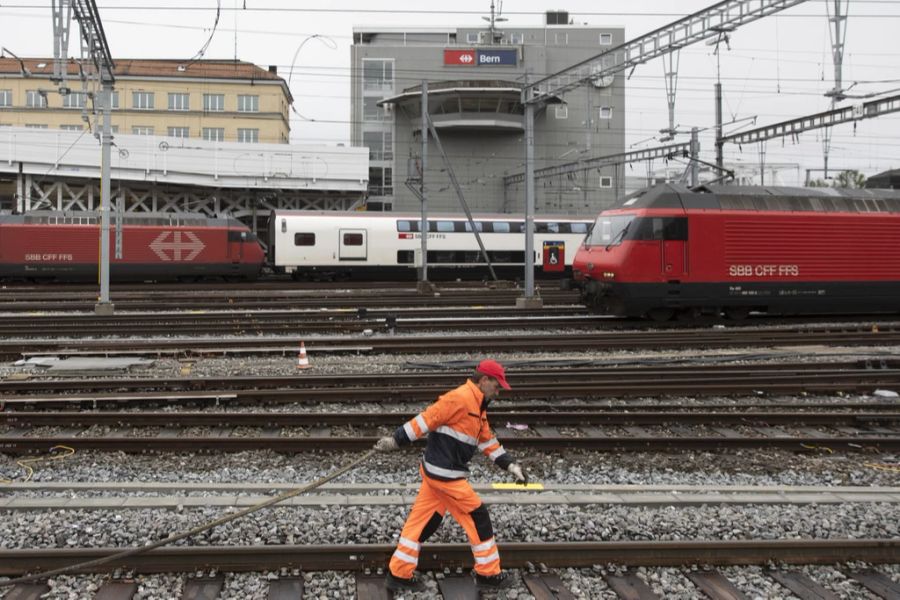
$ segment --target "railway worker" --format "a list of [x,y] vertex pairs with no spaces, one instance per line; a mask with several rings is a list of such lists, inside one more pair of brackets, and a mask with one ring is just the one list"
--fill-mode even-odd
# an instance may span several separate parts
[[375,445],[376,450],[384,452],[394,451],[427,435],[426,449],[419,468],[422,479],[420,489],[400,535],[398,545],[390,561],[385,585],[391,590],[424,590],[424,585],[414,575],[422,545],[438,528],[447,512],[465,529],[474,556],[476,585],[481,588],[502,589],[514,583],[507,572],[501,571],[499,556],[488,510],[466,479],[469,473],[467,466],[476,450],[480,450],[499,467],[513,474],[517,482],[527,484],[527,475],[502,447],[492,433],[486,415],[486,410],[501,388],[509,390],[503,366],[494,360],[485,360],[478,364],[474,373],[464,384],[442,395],[421,413],[397,429],[392,436],[383,437]]

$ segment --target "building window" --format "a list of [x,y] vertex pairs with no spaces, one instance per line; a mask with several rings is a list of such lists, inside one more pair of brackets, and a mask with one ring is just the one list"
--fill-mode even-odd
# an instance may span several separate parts
[[80,93],[70,93],[63,96],[63,103],[62,101],[63,108],[78,108],[76,109],[84,108],[85,104],[85,95]]
[[47,108],[47,99],[46,95],[42,94],[37,90],[26,90],[26,107],[31,108]]
[[132,93],[132,106],[134,109],[147,110],[152,110],[154,107],[154,92],[146,92],[136,91]]
[[154,128],[151,126],[132,126],[132,134],[137,135],[154,135]]
[[568,32],[555,32],[555,45],[568,45]]
[[168,137],[179,138],[184,139],[189,138],[189,127],[168,127],[167,133]]
[[509,44],[524,44],[524,33],[510,33],[509,38]]
[[368,131],[363,133],[363,145],[369,148],[370,152],[370,160],[385,161],[389,161],[393,160],[392,142],[392,134],[388,131]]
[[568,104],[558,104],[555,108],[555,119],[568,119]]
[[363,59],[363,86],[364,90],[389,90],[393,89],[393,61],[388,59]]
[[5,90],[0,90],[0,107],[8,107],[12,106],[12,91],[7,89],[3,89]]
[[206,111],[219,112],[224,111],[224,94],[203,94],[203,110]]
[[612,33],[599,33],[599,45],[612,45]]
[[48,125],[46,124],[25,124],[25,128],[34,129],[48,129]]
[[202,139],[208,141],[224,141],[224,132],[225,132],[224,128],[202,128]]
[[119,102],[119,92],[117,91],[113,91],[111,95],[111,109],[118,109],[120,105]]
[[173,111],[189,111],[189,93],[168,93],[168,110]]
[[466,42],[469,44],[475,44],[479,43],[479,34],[476,32],[470,32],[466,34]]
[[238,98],[237,108],[238,112],[259,112],[259,95],[238,95],[237,100]]
[[81,125],[72,125],[62,124],[64,125],[60,125],[60,129],[64,131],[66,131],[79,132],[83,130],[83,126]]
[[250,129],[238,128],[237,133],[238,134],[237,139],[238,142],[249,143],[259,143],[259,129]]
[[393,194],[392,177],[392,167],[370,167],[369,172],[368,192],[372,196],[389,196]]
[[613,184],[612,177],[608,176],[600,176],[599,182],[600,188],[611,188]]
[[386,109],[386,107],[381,107],[377,106],[377,102],[379,102],[380,98],[373,96],[368,96],[363,98],[363,120],[368,121],[383,121],[390,120],[390,114]]
[[607,119],[607,120],[612,118],[612,107],[604,106],[599,108],[599,118],[602,119]]

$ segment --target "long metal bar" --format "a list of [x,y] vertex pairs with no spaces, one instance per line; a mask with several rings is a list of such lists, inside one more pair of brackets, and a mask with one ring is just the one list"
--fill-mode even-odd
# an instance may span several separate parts
[[107,42],[96,4],[94,0],[71,0],[71,6],[82,33],[82,37],[87,40],[91,58],[101,78],[101,82],[113,84],[115,82],[114,71],[114,63],[109,46]]
[[[105,412],[63,411],[49,411],[33,412],[17,411],[0,413],[0,422],[12,427],[21,428],[28,426],[61,426],[65,427],[103,425],[142,427],[155,426],[187,427],[196,426],[219,427],[287,427],[307,425],[335,426],[344,425],[388,425],[413,419],[417,413],[407,414],[395,412],[316,412],[294,413],[250,412],[231,413],[186,411],[182,412],[111,411]],[[512,421],[531,425],[599,425],[620,424],[669,425],[674,422],[700,424],[742,424],[837,425],[900,424],[900,409],[886,413],[868,412],[752,411],[729,412],[713,410],[693,411],[664,411],[630,410],[606,411],[585,410],[562,412],[548,412],[544,404],[535,404],[533,410],[523,411],[492,410],[489,417],[496,422]]]
[[[813,540],[646,541],[632,542],[507,542],[498,544],[505,567],[520,568],[539,563],[551,567],[585,567],[608,563],[640,566],[677,566],[697,563],[717,565],[740,565],[776,563],[811,564],[830,564],[857,561],[876,563],[894,563],[900,551],[900,539],[817,539]],[[158,548],[143,555],[112,563],[107,568],[124,567],[141,573],[168,572],[213,568],[223,571],[270,571],[279,568],[301,568],[307,571],[358,570],[384,568],[396,547],[390,544],[337,544],[333,545],[200,546]],[[0,549],[0,574],[9,576],[20,575],[29,571],[54,569],[79,561],[106,556],[122,548],[54,549]],[[469,568],[473,558],[469,544],[429,543],[418,561],[421,569]]]
[[764,141],[775,138],[790,136],[795,137],[800,133],[817,129],[884,115],[900,111],[900,95],[874,100],[860,104],[840,108],[793,119],[724,137],[720,141],[741,144]]
[[723,31],[728,31],[800,4],[805,0],[725,0],[600,54],[538,81],[523,87],[522,100],[524,104],[535,104],[547,101],[553,96],[562,94],[591,80],[613,75],[673,51],[706,39],[716,37]]
[[529,102],[525,107],[525,208],[524,212],[525,240],[525,269],[524,276],[526,301],[534,298],[534,243],[535,181],[534,158],[534,121],[535,105]]
[[[611,165],[678,156],[685,156],[690,152],[691,143],[678,143],[664,146],[602,156],[572,162],[545,168],[534,171],[534,180],[557,176],[561,176]],[[518,173],[504,177],[504,187],[526,181],[526,173]]]
[[421,220],[420,224],[421,240],[421,264],[419,272],[419,282],[428,282],[427,241],[429,230],[427,217],[428,213],[427,204],[426,173],[428,146],[428,124],[429,120],[428,109],[428,80],[422,80],[421,109],[421,132],[422,142],[420,164],[419,198],[421,202]]
[[[371,435],[291,437],[277,435],[257,436],[220,436],[215,434],[202,437],[137,437],[132,435],[117,437],[48,436],[40,437],[0,436],[0,446],[4,453],[23,454],[46,451],[53,446],[67,446],[80,451],[91,450],[102,452],[169,452],[182,451],[193,452],[214,451],[218,453],[260,450],[275,450],[279,452],[303,452],[325,450],[360,451],[369,450],[380,437]],[[719,437],[719,433],[710,436],[679,437],[652,435],[644,436],[568,436],[514,437],[497,435],[504,446],[511,449],[524,448],[550,451],[570,448],[601,452],[639,451],[730,450],[742,448],[774,448],[801,451],[804,446],[821,446],[844,452],[900,451],[900,433],[880,435],[876,434],[854,436],[795,436]]]

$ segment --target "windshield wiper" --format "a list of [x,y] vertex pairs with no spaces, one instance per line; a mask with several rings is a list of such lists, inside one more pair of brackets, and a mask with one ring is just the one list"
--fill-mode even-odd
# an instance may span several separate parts
[[609,251],[610,248],[618,242],[622,241],[629,230],[631,223],[634,221],[629,221],[621,231],[609,242],[605,248],[605,251]]

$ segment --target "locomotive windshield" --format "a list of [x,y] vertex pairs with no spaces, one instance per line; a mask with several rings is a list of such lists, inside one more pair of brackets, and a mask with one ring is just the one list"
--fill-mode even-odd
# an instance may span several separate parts
[[627,230],[635,217],[632,215],[618,215],[614,216],[600,215],[594,225],[585,241],[585,246],[612,246],[620,244],[625,236],[624,234]]

